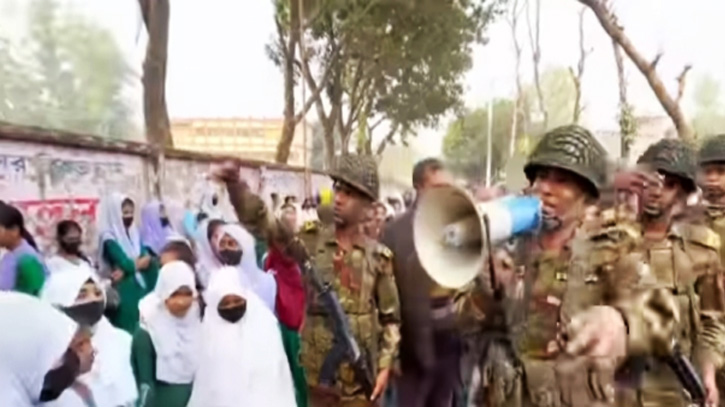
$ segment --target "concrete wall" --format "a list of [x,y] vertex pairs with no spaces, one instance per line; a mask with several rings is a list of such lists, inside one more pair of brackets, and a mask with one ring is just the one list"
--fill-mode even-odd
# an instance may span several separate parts
[[[0,199],[18,206],[26,215],[27,228],[46,252],[52,251],[56,223],[61,220],[70,218],[79,221],[85,230],[86,250],[95,251],[97,235],[95,223],[101,197],[107,192],[120,191],[142,204],[152,199],[153,182],[156,178],[149,159],[153,154],[146,144],[113,141],[82,135],[9,125],[0,122]],[[173,150],[167,153],[162,168],[162,194],[165,201],[173,201],[187,208],[195,208],[201,198],[201,191],[211,185],[224,196],[224,189],[205,180],[211,163],[221,161],[224,157]],[[243,162],[241,174],[253,190],[269,201],[270,193],[275,192],[282,196],[295,195],[301,198],[306,195],[305,180],[306,174],[302,169],[248,160]],[[312,192],[332,185],[325,174],[310,172],[308,190]],[[226,215],[231,215],[230,205],[223,200]]]

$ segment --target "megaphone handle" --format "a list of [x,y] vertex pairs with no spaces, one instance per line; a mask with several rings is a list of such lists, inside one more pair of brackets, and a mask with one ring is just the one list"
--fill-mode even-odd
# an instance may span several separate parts
[[503,296],[503,292],[499,286],[496,278],[495,261],[494,263],[493,253],[490,236],[490,220],[487,214],[484,214],[482,218],[483,222],[484,230],[484,234],[483,239],[486,246],[488,261],[489,271],[489,275],[491,287],[495,300],[501,300]]

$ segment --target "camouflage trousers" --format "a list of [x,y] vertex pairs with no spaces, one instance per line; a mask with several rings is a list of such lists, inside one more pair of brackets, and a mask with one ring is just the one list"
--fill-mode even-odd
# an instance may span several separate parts
[[379,401],[373,402],[369,401],[363,395],[357,396],[340,397],[315,388],[309,388],[309,400],[308,407],[379,407],[380,405]]
[[508,383],[502,383],[495,375],[491,377],[494,387],[502,387],[491,391],[483,391],[489,395],[476,397],[476,406],[497,407],[613,407],[608,404],[597,400],[602,398],[593,398],[593,393],[602,393],[601,387],[614,384],[603,382],[599,375],[595,375],[580,362],[564,363],[552,360],[530,359],[523,359],[522,366]]

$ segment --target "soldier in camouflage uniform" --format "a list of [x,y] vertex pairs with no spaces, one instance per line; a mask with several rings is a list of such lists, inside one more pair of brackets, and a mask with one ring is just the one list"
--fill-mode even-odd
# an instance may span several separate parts
[[[725,247],[723,243],[725,239],[725,135],[716,135],[708,138],[701,146],[698,155],[699,174],[698,183],[703,193],[705,218],[707,225],[719,235],[721,242],[720,256],[722,264],[725,264]],[[717,372],[717,385],[720,395],[720,406],[725,406],[725,383],[725,373],[722,369]],[[721,340],[725,343],[725,337]]]
[[[657,175],[661,182],[657,185],[650,185],[644,190],[639,218],[642,239],[632,253],[639,255],[642,262],[647,264],[651,283],[672,292],[680,309],[680,320],[676,327],[676,339],[684,354],[692,357],[697,363],[709,365],[710,382],[714,382],[714,372],[712,363],[719,363],[718,336],[722,329],[720,318],[710,310],[703,310],[703,302],[710,301],[706,297],[711,295],[707,287],[720,271],[720,239],[711,229],[692,218],[687,217],[687,197],[696,191],[695,180],[696,163],[694,151],[681,140],[665,139],[650,146],[637,161],[641,169]],[[682,390],[682,385],[669,367],[653,357],[645,362],[646,372],[634,372],[641,375],[640,380],[635,381],[637,397],[627,403],[642,406],[685,406],[689,404]]]
[[[400,315],[398,294],[392,270],[392,254],[387,247],[360,234],[359,223],[364,212],[378,197],[379,185],[376,162],[369,156],[344,156],[339,158],[337,167],[331,175],[334,181],[334,202],[335,216],[334,225],[304,231],[304,243],[323,280],[331,284],[349,320],[354,336],[369,360],[376,377],[374,398],[380,396],[386,387],[392,366],[398,352]],[[301,361],[307,373],[311,407],[326,406],[356,407],[374,405],[365,395],[349,364],[343,362],[334,373],[335,388],[321,388],[320,383],[321,368],[333,345],[333,333],[330,328],[327,313],[314,292],[308,292],[308,306],[306,322],[303,327]],[[238,167],[229,165],[220,175],[227,183],[233,205],[241,222],[260,237],[275,241],[286,240],[287,247],[294,248],[301,240],[295,239],[277,223],[270,221],[267,209],[261,199],[252,193],[246,185],[237,181]]]

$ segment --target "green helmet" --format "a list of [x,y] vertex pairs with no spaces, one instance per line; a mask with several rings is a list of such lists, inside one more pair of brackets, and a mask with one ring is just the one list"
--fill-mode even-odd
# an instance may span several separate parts
[[605,184],[607,171],[606,151],[588,130],[578,125],[568,125],[553,129],[544,135],[530,155],[524,169],[526,176],[530,182],[534,181],[538,167],[551,167],[563,169],[574,173],[583,178],[589,185],[594,196],[598,198],[600,189]]
[[345,155],[338,158],[335,168],[330,175],[333,180],[337,182],[342,182],[354,188],[375,202],[378,199],[379,191],[379,182],[377,164],[374,158],[370,156],[356,155]]
[[694,149],[688,144],[682,140],[678,139],[663,139],[649,146],[645,152],[638,159],[637,164],[645,164],[651,166],[655,170],[675,175],[685,180],[685,186],[688,191],[695,191],[695,186],[696,166],[695,153]]
[[712,136],[706,139],[701,146],[698,153],[698,164],[701,165],[718,162],[725,162],[725,134]]

